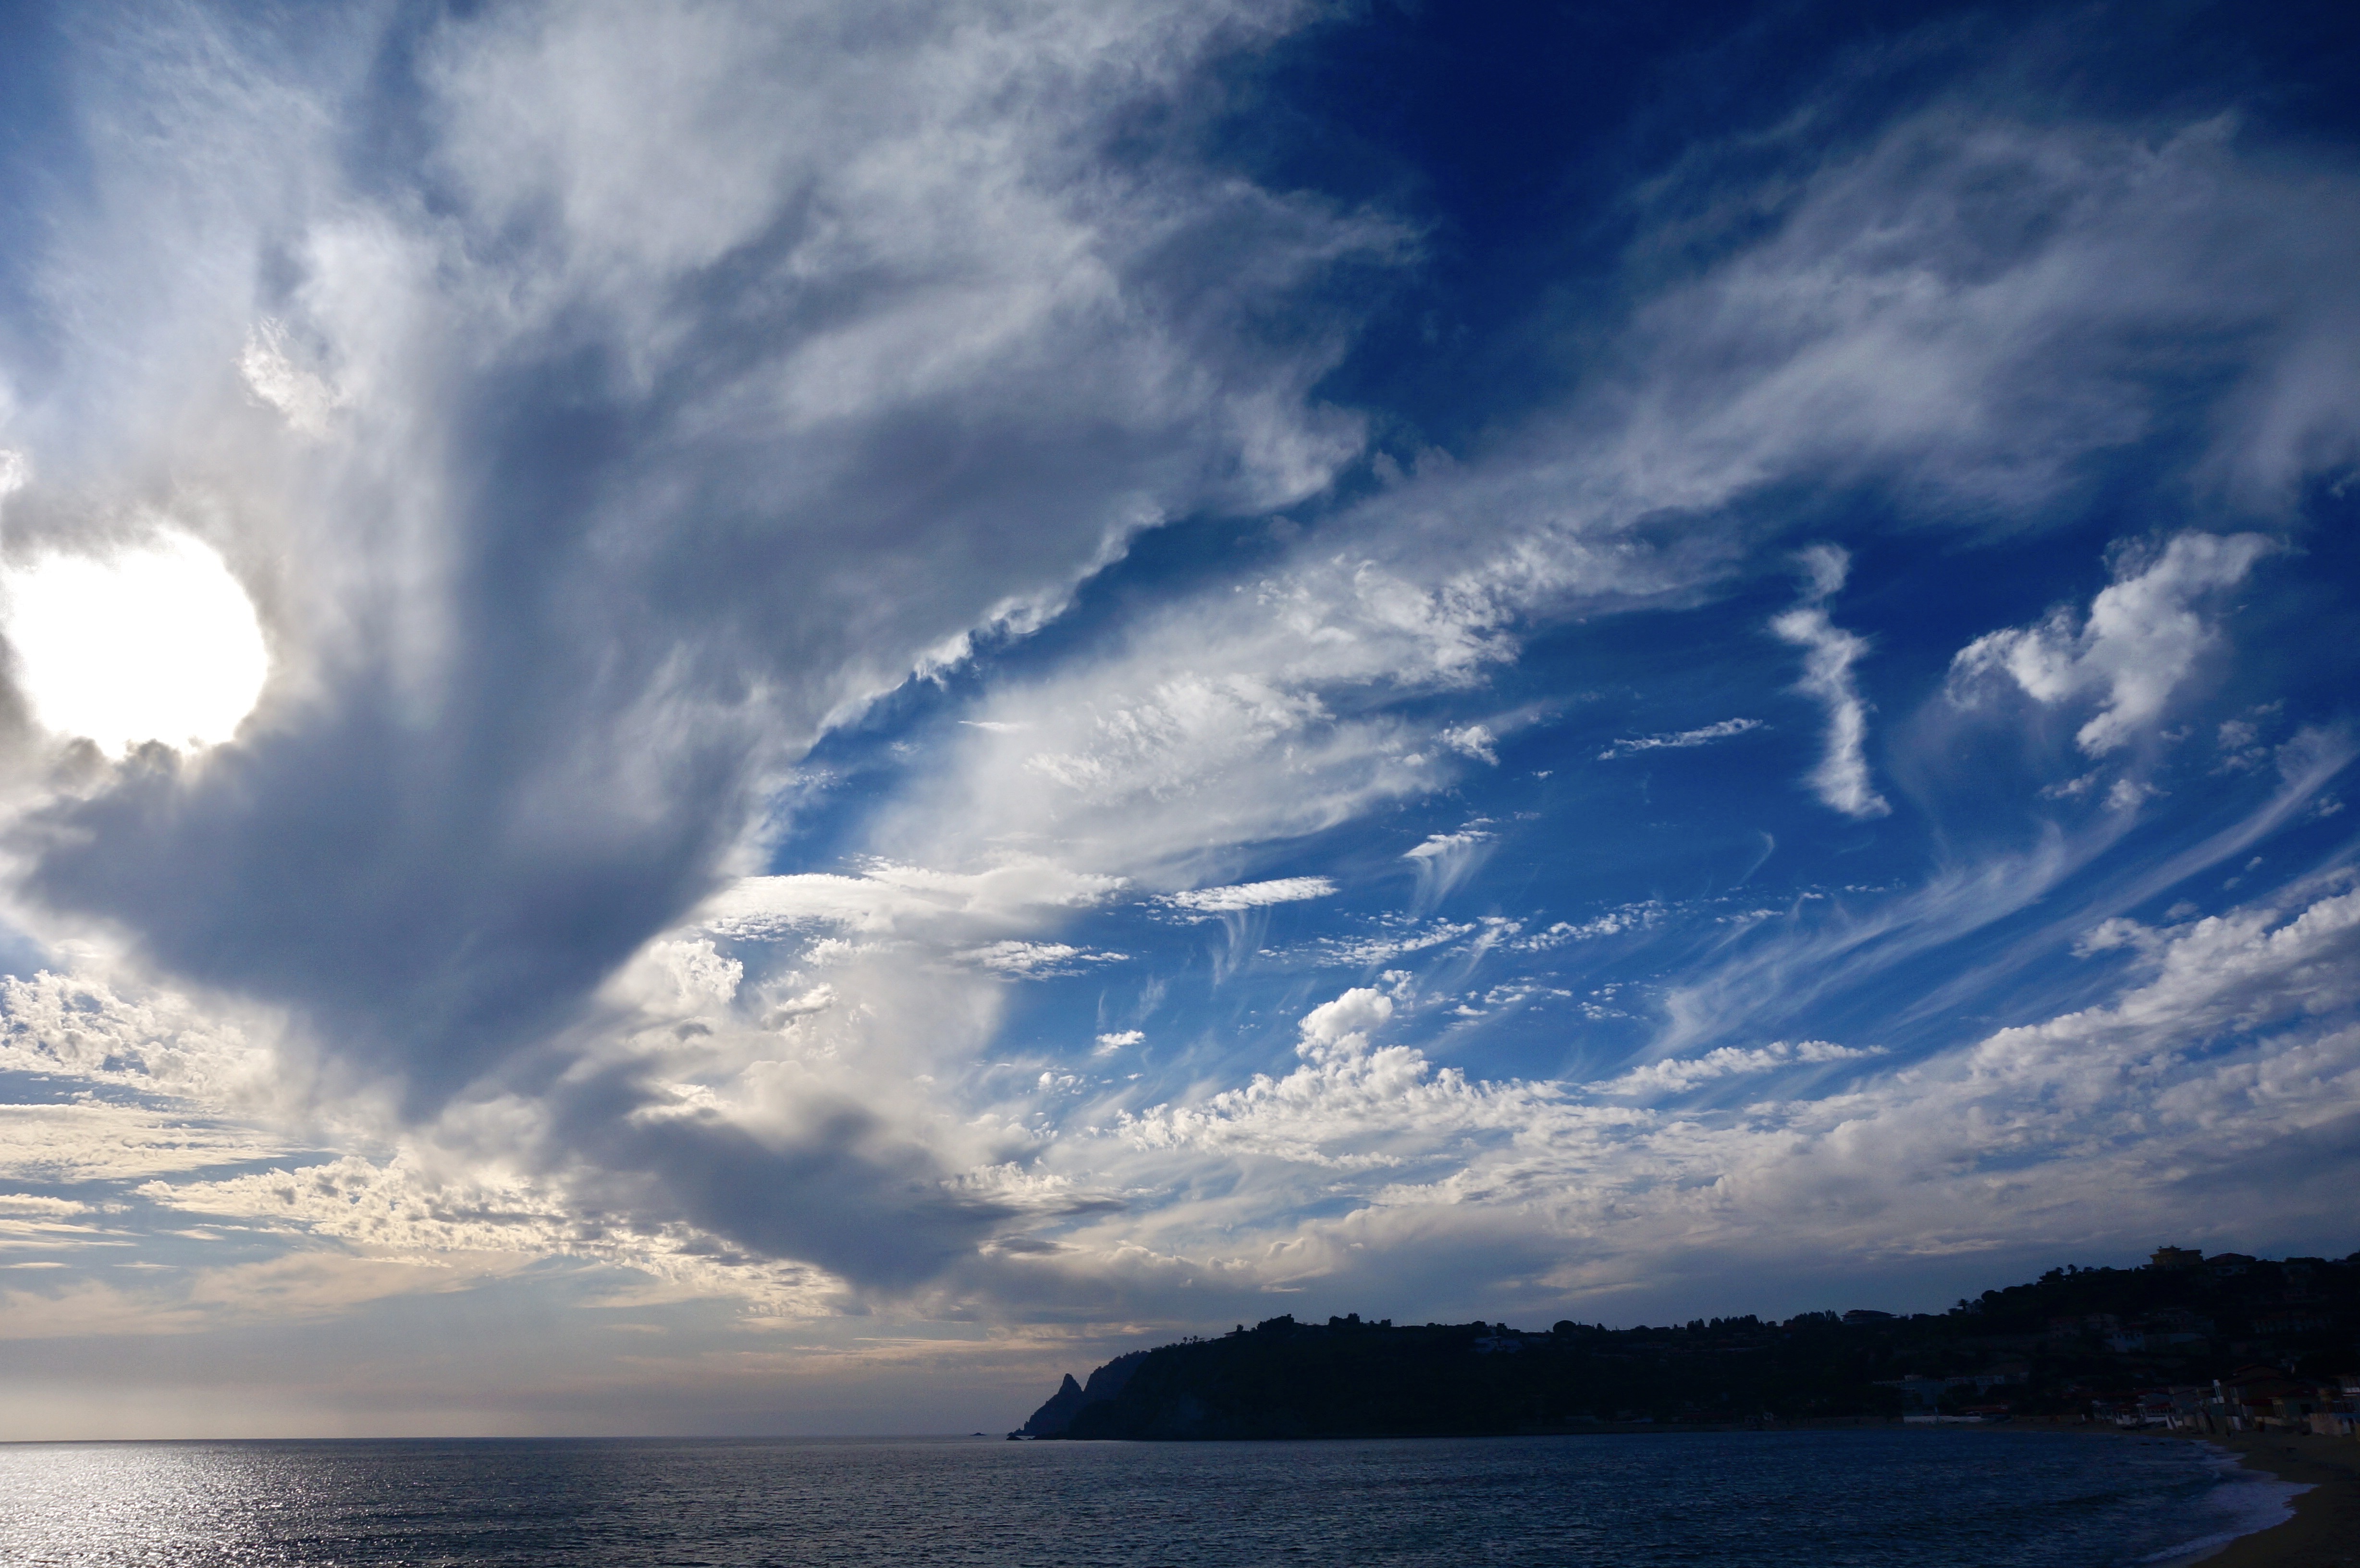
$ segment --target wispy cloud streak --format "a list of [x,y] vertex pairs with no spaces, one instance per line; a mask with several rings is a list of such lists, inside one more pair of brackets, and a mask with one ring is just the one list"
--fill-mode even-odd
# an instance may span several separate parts
[[1772,630],[1782,639],[1805,649],[1805,671],[1798,689],[1820,701],[1827,712],[1823,757],[1808,779],[1823,803],[1847,815],[1864,819],[1888,815],[1891,807],[1872,784],[1864,750],[1868,707],[1859,691],[1852,667],[1870,650],[1867,640],[1834,626],[1823,603],[1842,587],[1849,571],[1849,555],[1838,546],[1814,545],[1801,558],[1811,582],[1803,604],[1772,620]]
[[1767,727],[1764,721],[1741,716],[1690,730],[1618,739],[1599,754],[1599,760],[1605,761],[1657,749],[1681,749],[1705,746],[1720,740]]

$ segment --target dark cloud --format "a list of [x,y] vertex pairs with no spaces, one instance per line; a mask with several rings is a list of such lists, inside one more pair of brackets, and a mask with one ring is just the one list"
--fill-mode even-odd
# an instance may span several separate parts
[[762,1134],[720,1116],[685,1107],[631,1073],[619,1071],[569,1083],[553,1094],[548,1133],[554,1169],[585,1211],[622,1215],[624,1224],[684,1223],[763,1258],[792,1258],[817,1266],[861,1288],[899,1293],[930,1279],[1019,1213],[1016,1208],[957,1191],[935,1158],[866,1106],[825,1094],[806,1096],[794,1107],[792,1125]]

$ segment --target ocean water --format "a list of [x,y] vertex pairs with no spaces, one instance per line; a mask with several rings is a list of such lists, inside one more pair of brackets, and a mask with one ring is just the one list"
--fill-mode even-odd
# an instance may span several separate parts
[[0,1444],[0,1563],[266,1568],[375,1564],[757,1565],[1367,1565],[1810,1564],[2063,1565],[2164,1563],[2191,1546],[2282,1518],[2286,1486],[2231,1475],[2217,1453],[2193,1444],[2028,1431],[1867,1431],[1191,1444],[1015,1443],[994,1440],[439,1441]]

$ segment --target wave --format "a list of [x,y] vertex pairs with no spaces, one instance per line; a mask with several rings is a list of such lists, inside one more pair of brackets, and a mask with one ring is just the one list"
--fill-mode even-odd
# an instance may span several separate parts
[[2243,1468],[2238,1455],[2207,1443],[2218,1478],[2196,1504],[2205,1533],[2170,1548],[2138,1560],[2141,1564],[2160,1568],[2178,1568],[2202,1561],[2238,1539],[2280,1525],[2293,1517],[2292,1498],[2313,1488],[2308,1485],[2284,1481]]

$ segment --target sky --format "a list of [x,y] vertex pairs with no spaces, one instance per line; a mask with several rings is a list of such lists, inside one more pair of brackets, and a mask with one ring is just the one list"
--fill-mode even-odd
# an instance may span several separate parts
[[1072,1372],[1131,1349],[1274,1316],[1628,1324],[1856,1307],[1924,1312],[2062,1263],[2130,1265],[2157,1245],[2341,1257],[2360,1236],[2360,18],[2332,5],[1426,5],[1405,0],[825,0],[245,5],[82,0],[0,12],[0,1437],[1005,1431]]

